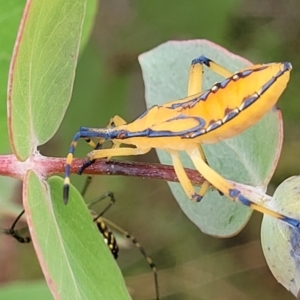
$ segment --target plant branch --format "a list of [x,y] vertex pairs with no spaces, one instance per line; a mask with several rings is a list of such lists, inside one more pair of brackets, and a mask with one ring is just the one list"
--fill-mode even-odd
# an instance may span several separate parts
[[[114,160],[108,161],[99,159],[91,166],[85,169],[84,175],[118,175],[138,177],[145,179],[160,179],[172,182],[178,182],[178,179],[172,166],[157,164],[159,163],[148,163],[121,161]],[[45,157],[38,153],[34,153],[27,161],[23,162],[18,161],[14,155],[8,155],[0,156],[0,175],[17,178],[22,180],[29,169],[33,170],[45,178],[55,174],[63,174],[65,166],[65,158]],[[233,184],[233,186],[242,192],[245,197],[258,204],[274,210],[274,203],[273,198],[265,194],[260,188],[250,186],[228,180]],[[203,177],[198,171],[190,169],[185,169],[193,185],[201,185],[204,181]],[[77,158],[72,161],[71,173],[76,174],[79,169],[86,160]]]
[[[112,160],[108,161],[100,159],[98,160],[91,166],[85,170],[84,174],[89,175],[121,175],[126,176],[141,177],[145,179],[160,179],[173,182],[178,182],[178,180],[173,167],[168,165],[164,165],[156,163],[147,163],[135,162]],[[14,155],[8,155],[0,156],[0,175],[23,179],[28,169],[34,170],[44,176],[45,178],[55,174],[64,174],[65,158],[46,157],[37,153],[24,162],[18,161]],[[192,183],[196,185],[201,185],[204,181],[202,176],[195,170],[189,169],[185,169]],[[76,159],[73,160],[71,171],[72,174],[76,174],[78,170],[85,161],[85,159]]]

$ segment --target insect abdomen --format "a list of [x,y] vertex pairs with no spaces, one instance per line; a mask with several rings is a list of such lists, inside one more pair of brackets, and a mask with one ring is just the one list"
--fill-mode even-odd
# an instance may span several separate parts
[[256,123],[273,107],[284,90],[287,84],[291,67],[291,63],[274,63],[265,65],[257,65],[239,72],[224,81],[226,85],[221,83],[213,86],[210,90],[206,100],[200,102],[192,108],[190,114],[199,114],[205,120],[206,124],[202,130],[203,131],[194,137],[204,143],[212,143],[235,136],[247,129]]

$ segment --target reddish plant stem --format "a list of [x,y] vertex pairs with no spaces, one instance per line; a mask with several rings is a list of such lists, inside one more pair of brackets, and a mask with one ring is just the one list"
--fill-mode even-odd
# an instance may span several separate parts
[[[140,177],[147,179],[160,179],[173,182],[178,182],[178,180],[173,167],[156,163],[149,163],[133,162],[112,160],[107,162],[106,160],[96,160],[94,164],[85,170],[84,174],[89,175],[118,175]],[[39,154],[35,154],[25,162],[18,161],[14,155],[10,155],[0,156],[0,175],[23,179],[28,169],[32,169],[46,178],[52,175],[64,173],[65,162],[65,158],[46,157]],[[195,170],[185,169],[192,183],[196,185],[203,183],[203,177]],[[71,169],[71,173],[76,174],[78,170],[85,161],[85,159],[74,159]]]

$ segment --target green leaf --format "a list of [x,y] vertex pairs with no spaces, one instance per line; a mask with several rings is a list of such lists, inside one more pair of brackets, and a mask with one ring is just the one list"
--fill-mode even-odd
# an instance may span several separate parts
[[37,147],[50,139],[56,131],[60,124],[70,100],[75,72],[83,22],[85,14],[86,0],[58,0],[54,1],[28,1],[24,12],[15,47],[10,72],[10,88],[8,104],[10,141],[14,154],[23,162]]
[[113,257],[103,239],[93,223],[91,215],[79,193],[72,186],[71,193],[71,198],[68,205],[64,205],[61,196],[63,180],[59,177],[50,177],[47,183],[42,181],[35,173],[30,171],[24,183],[24,205],[33,243],[48,285],[53,295],[58,296],[62,299],[130,299],[120,271]]
[[[18,27],[22,14],[23,9],[26,2],[25,0],[21,1],[12,1],[0,0],[0,39],[1,43],[0,50],[0,122],[0,153],[2,154],[11,152],[9,142],[7,124],[7,104],[5,100],[7,97],[7,91],[9,67],[14,45],[15,39],[17,35]],[[6,207],[10,205],[8,200],[10,199],[12,189],[15,185],[15,181],[10,178],[5,177],[1,177],[0,182],[1,197],[0,198],[1,211],[0,218],[2,217],[2,213],[6,210]]]
[[10,148],[9,147],[9,143],[7,125],[7,106],[5,101],[7,93],[8,78],[9,68],[10,61],[13,50],[14,43],[17,33],[19,23],[22,15],[22,11],[24,7],[26,1],[12,1],[0,0],[0,8],[1,6],[0,15],[0,39],[1,43],[0,52],[0,100],[1,98],[0,107],[0,129],[1,133],[0,142],[0,153],[8,153]]
[[[268,216],[264,214],[261,231],[261,239],[263,251],[268,265],[275,278],[288,290],[292,292],[294,296],[299,298],[300,278],[299,266],[300,262],[300,254],[299,250],[300,240],[300,234],[299,229],[294,228],[281,221]],[[272,207],[274,210],[294,218],[299,219],[300,203],[300,176],[293,176],[282,183],[276,190],[273,197]]]
[[[259,187],[265,190],[277,164],[282,144],[282,124],[279,112],[273,109],[259,123],[238,136],[212,145],[202,145],[210,166],[227,179],[250,185]],[[168,42],[144,54],[139,57],[146,89],[145,95],[148,108],[154,105],[162,104],[175,99],[184,98],[187,94],[188,77],[191,60],[199,56],[204,55],[232,71],[236,71],[250,64],[247,60],[233,54],[223,48],[205,40],[192,40],[179,42]],[[187,216],[204,232],[211,235],[225,237],[231,236],[237,233],[244,227],[251,215],[250,209],[238,203],[234,203],[214,190],[207,193],[200,203],[193,203],[187,197],[179,184],[175,183],[169,183],[172,193]],[[204,90],[212,86],[215,82],[222,80],[222,78],[205,67],[203,86]],[[171,159],[165,151],[157,151],[161,163],[171,164]],[[181,157],[185,167],[194,168],[189,158],[183,153]]]

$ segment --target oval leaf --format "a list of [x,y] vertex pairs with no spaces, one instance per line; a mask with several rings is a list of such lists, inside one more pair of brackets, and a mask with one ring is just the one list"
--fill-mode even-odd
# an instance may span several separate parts
[[29,171],[24,182],[23,196],[27,219],[33,243],[46,279],[53,295],[57,299],[130,299],[120,271],[104,240],[93,223],[91,215],[79,193],[72,187],[71,192],[72,200],[66,207],[61,198],[61,193],[63,181],[60,177],[50,177],[47,183],[43,182],[34,172]]
[[4,99],[0,103],[0,129],[1,133],[0,142],[0,154],[9,153],[9,143],[7,127],[7,109],[6,104],[4,100],[6,98],[7,90],[9,67],[10,60],[18,28],[25,2],[26,1],[10,1],[0,0],[1,13],[0,22],[0,28],[1,26],[0,35],[1,46],[0,51],[0,99]]
[[70,100],[75,73],[82,28],[85,12],[86,0],[28,1],[26,5],[18,34],[10,69],[8,104],[10,143],[14,153],[23,162],[37,147],[50,139],[56,131],[60,124]]
[[[259,187],[265,190],[277,164],[282,144],[282,125],[280,113],[274,109],[266,115],[259,123],[238,136],[213,145],[202,145],[211,167],[228,179]],[[193,40],[179,42],[173,41],[163,44],[139,57],[145,84],[145,95],[148,108],[154,105],[163,104],[171,100],[183,98],[187,95],[187,88],[189,69],[192,59],[204,55],[234,72],[250,64],[250,62],[229,52],[223,48],[205,40]],[[205,233],[216,236],[227,237],[236,234],[244,227],[251,215],[251,210],[241,204],[232,202],[215,191],[209,191],[200,203],[193,203],[187,197],[179,184],[175,183],[169,183],[173,194],[182,209],[191,220]],[[210,87],[223,78],[205,67],[203,86],[204,90]],[[165,151],[157,151],[161,163],[171,164],[171,159]],[[187,155],[182,154],[182,161],[185,167],[194,168]]]
[[[268,265],[275,278],[288,290],[292,292],[299,300],[300,275],[300,271],[299,267],[300,263],[300,251],[299,247],[300,243],[300,233],[299,229],[293,228],[280,221],[266,215],[264,215],[261,231],[261,238],[263,251]],[[294,176],[284,181],[276,190],[274,194],[273,209],[294,218],[299,219],[300,203],[300,176]]]

